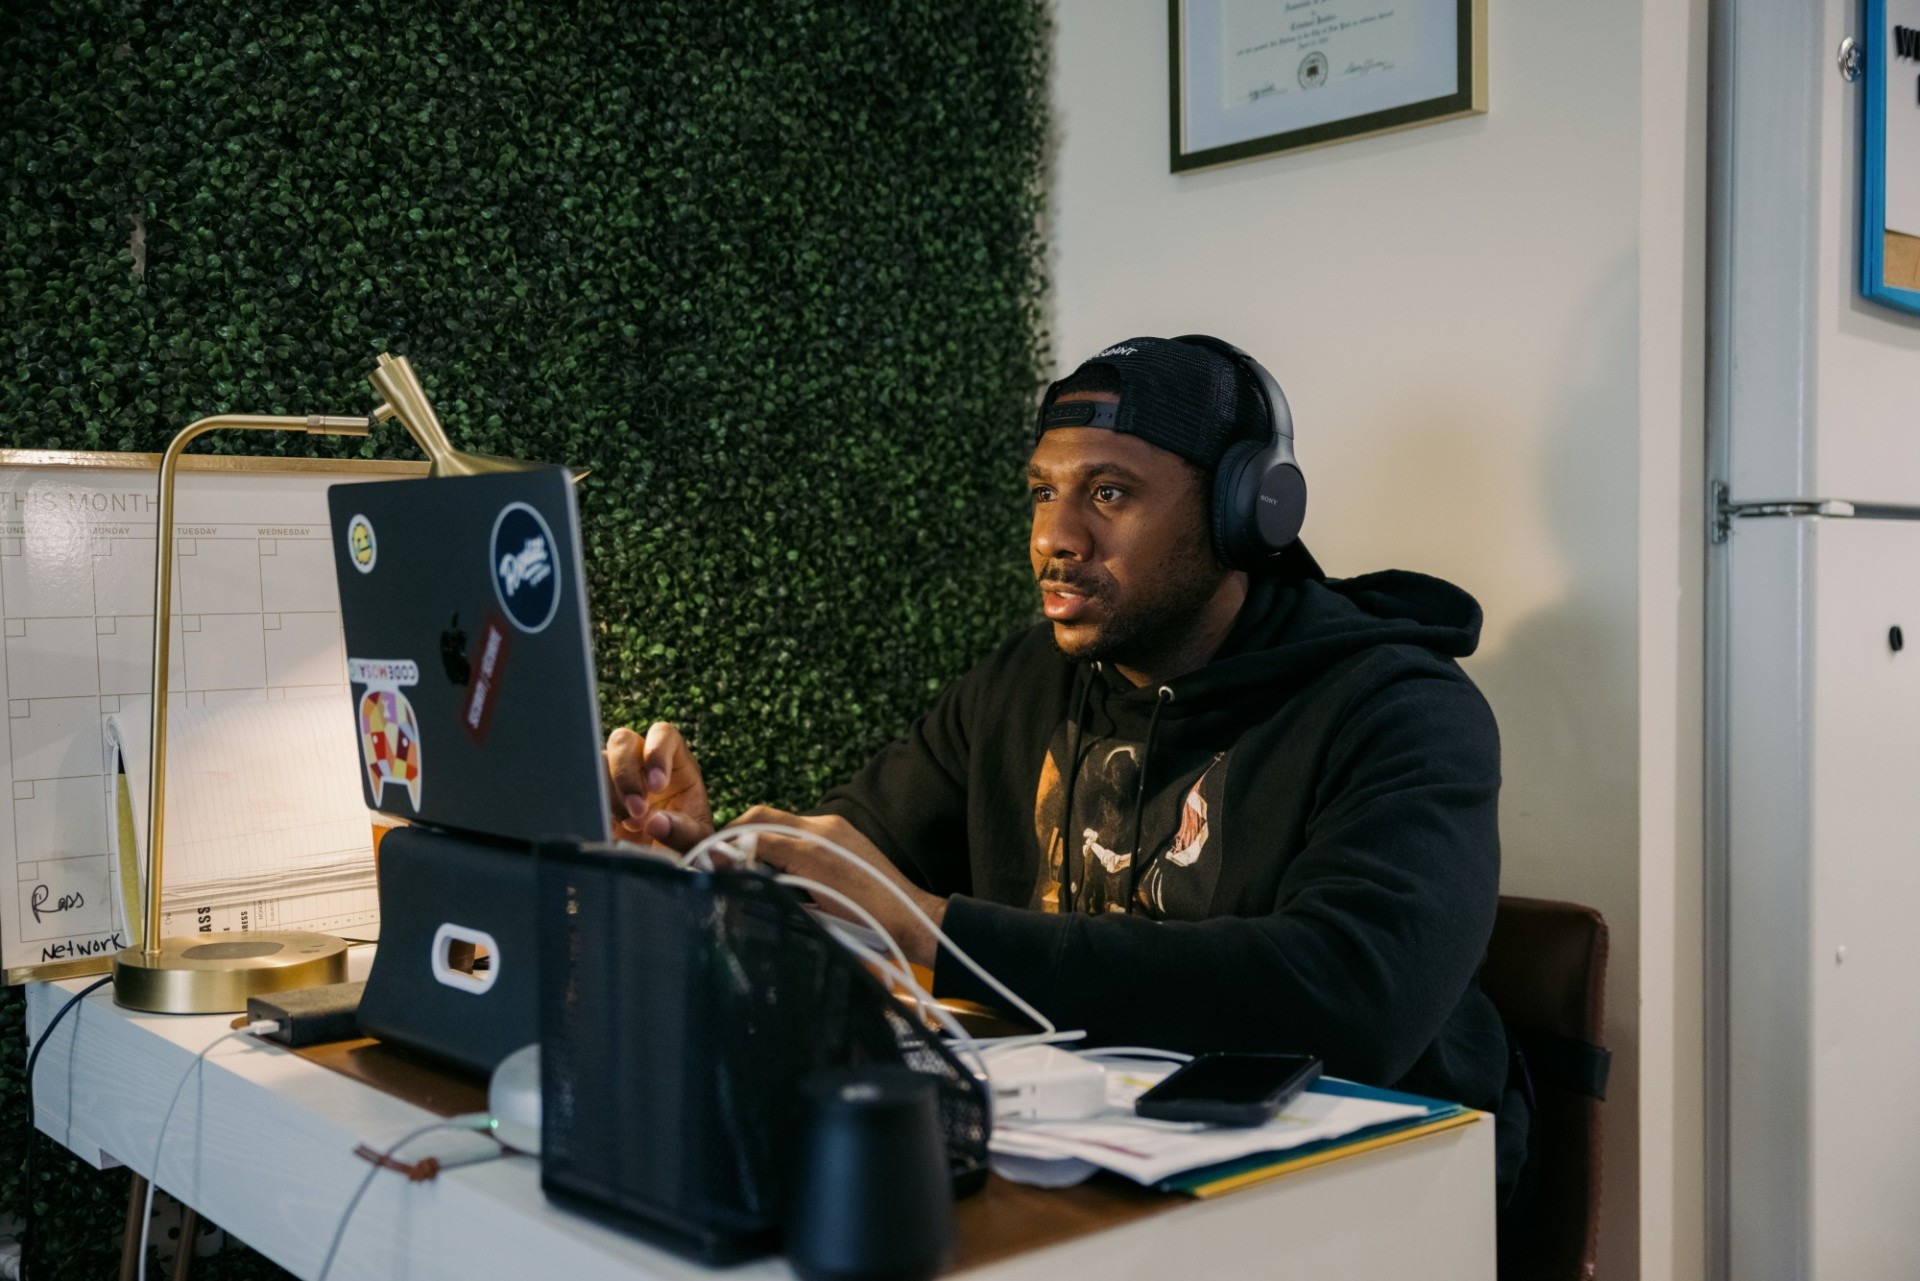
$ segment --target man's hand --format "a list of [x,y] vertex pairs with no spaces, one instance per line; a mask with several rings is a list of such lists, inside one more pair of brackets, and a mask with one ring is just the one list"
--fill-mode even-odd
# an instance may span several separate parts
[[605,752],[614,837],[641,844],[660,844],[684,853],[714,831],[712,813],[700,768],[675,725],[659,721],[650,727],[644,741],[632,729],[623,727],[612,731]]
[[[776,869],[822,883],[864,907],[896,941],[911,962],[930,967],[935,963],[937,937],[893,894],[880,883],[881,877],[899,887],[937,926],[944,918],[947,900],[914,887],[878,848],[845,819],[837,816],[801,817],[761,805],[742,814],[730,827],[767,823],[796,827],[832,841],[856,855],[880,873],[878,877],[855,866],[837,854],[804,840],[776,834],[757,834],[756,858]],[[830,913],[851,920],[850,914],[834,900],[822,897],[818,906]]]

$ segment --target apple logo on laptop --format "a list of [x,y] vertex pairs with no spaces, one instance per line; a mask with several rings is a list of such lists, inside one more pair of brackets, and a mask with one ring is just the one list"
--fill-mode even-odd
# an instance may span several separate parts
[[440,635],[440,654],[447,677],[453,683],[460,686],[467,686],[471,678],[471,666],[466,654],[467,639],[465,631],[459,627],[459,620],[457,612],[444,632]]

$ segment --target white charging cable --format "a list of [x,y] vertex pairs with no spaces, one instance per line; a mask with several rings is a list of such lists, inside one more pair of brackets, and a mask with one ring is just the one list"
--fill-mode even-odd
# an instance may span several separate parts
[[[959,1038],[962,1044],[983,1047],[1040,1044],[1081,1038],[1084,1032],[1061,1032],[1052,1021],[985,969],[949,937],[897,884],[865,859],[828,838],[798,827],[782,824],[763,823],[738,825],[718,831],[696,844],[681,861],[682,866],[704,865],[711,868],[711,852],[718,850],[749,867],[755,863],[755,840],[736,845],[736,838],[768,834],[796,838],[836,855],[872,877],[909,910],[959,962],[1015,1009],[1042,1029],[1040,1033],[1000,1038]],[[887,934],[875,925],[877,932]]]
[[[172,1115],[187,1084],[203,1066],[213,1049],[231,1039],[250,1037],[259,1038],[280,1031],[281,1023],[276,1020],[259,1020],[245,1025],[216,1038],[201,1050],[178,1083],[165,1113],[156,1139],[155,1150],[146,1192],[140,1233],[137,1272],[138,1281],[146,1281],[147,1256],[153,1207],[165,1137]],[[182,1239],[181,1248],[187,1248],[187,1243]]]
[[938,1005],[913,974],[911,963],[897,942],[865,907],[841,891],[811,878],[783,873],[774,878],[778,883],[803,890],[812,895],[838,903],[885,944],[886,955],[879,953],[849,931],[835,932],[832,922],[838,919],[829,917],[823,923],[839,943],[885,971],[887,977],[905,987],[923,1016],[931,1018],[952,1035],[965,1037],[964,1030],[948,1011]]
[[407,1144],[430,1133],[447,1130],[475,1131],[491,1135],[496,1123],[493,1117],[485,1113],[474,1113],[459,1116],[417,1127],[394,1142],[376,1159],[371,1161],[369,1170],[348,1202],[337,1225],[315,1281],[325,1281],[344,1238],[346,1228],[358,1205],[382,1168],[392,1162],[395,1154]]
[[1182,1052],[1143,1046],[1102,1046],[1082,1049],[1074,1052],[1085,1058],[1096,1059],[1105,1057],[1135,1059],[1157,1059],[1183,1063],[1191,1062],[1193,1056]]

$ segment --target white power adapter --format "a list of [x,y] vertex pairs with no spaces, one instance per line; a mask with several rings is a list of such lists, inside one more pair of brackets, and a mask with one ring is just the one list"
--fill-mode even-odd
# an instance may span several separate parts
[[1092,1116],[1106,1107],[1106,1072],[1098,1063],[1045,1044],[984,1053],[994,1120],[1070,1120]]

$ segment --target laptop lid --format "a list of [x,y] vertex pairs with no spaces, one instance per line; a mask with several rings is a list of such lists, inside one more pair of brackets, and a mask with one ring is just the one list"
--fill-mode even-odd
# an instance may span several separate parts
[[482,476],[334,485],[328,496],[348,667],[363,765],[360,782],[369,808],[398,818],[515,840],[560,836],[605,840],[611,835],[576,507],[568,473],[557,468]]

